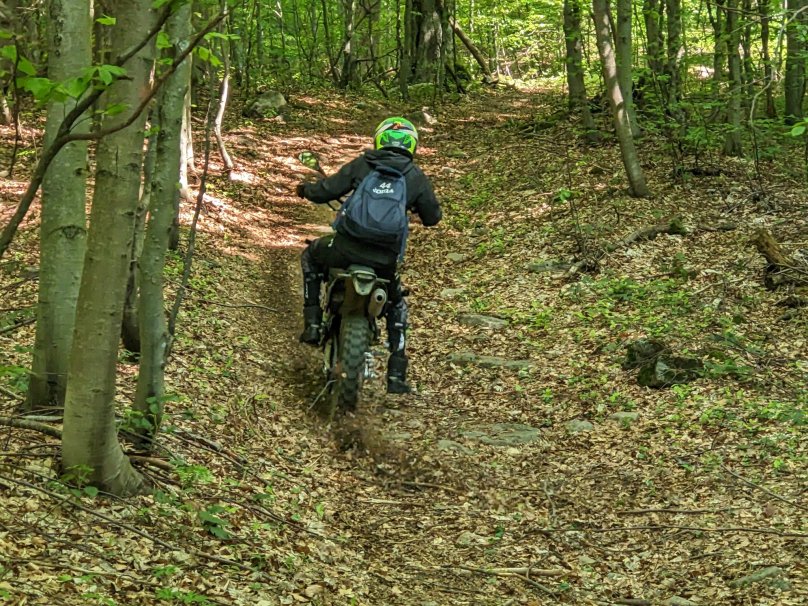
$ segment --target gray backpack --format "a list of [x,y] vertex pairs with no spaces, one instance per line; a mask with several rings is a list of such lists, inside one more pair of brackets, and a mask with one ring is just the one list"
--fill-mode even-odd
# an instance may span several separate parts
[[409,227],[409,221],[407,211],[407,189],[404,174],[396,169],[382,165],[376,165],[364,178],[341,208],[332,225],[337,232],[357,240],[398,252],[400,260],[404,255]]

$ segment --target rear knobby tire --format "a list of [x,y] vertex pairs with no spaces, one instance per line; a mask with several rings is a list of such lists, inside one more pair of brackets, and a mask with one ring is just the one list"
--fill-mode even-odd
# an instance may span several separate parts
[[334,369],[334,383],[331,394],[331,411],[339,413],[355,410],[364,378],[365,366],[365,357],[370,345],[370,329],[368,321],[364,316],[352,315],[341,319],[339,346],[337,354],[338,359]]

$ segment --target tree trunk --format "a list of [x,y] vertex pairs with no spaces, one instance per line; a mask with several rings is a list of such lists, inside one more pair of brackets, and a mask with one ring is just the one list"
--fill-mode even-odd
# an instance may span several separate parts
[[412,0],[405,0],[404,15],[403,38],[399,43],[400,52],[399,81],[399,86],[402,97],[405,101],[409,99],[408,85],[412,76],[413,46],[413,27]]
[[777,113],[774,101],[773,84],[773,70],[769,47],[770,37],[770,23],[771,17],[770,4],[770,0],[758,0],[758,6],[761,24],[761,49],[764,72],[764,83],[766,99],[766,116],[769,118],[776,118]]
[[[129,270],[123,314],[121,336],[124,349],[135,354],[140,354],[141,348],[138,315],[140,288],[140,282],[138,266],[143,246],[146,216],[151,192],[150,188],[156,156],[156,134],[152,134],[149,138],[144,164],[139,202],[137,207],[134,234],[130,253]],[[151,129],[159,129],[159,119],[152,110]]]
[[565,0],[563,10],[563,18],[566,52],[566,67],[569,101],[569,107],[572,111],[580,112],[583,128],[587,136],[593,136],[596,131],[596,126],[589,107],[586,92],[582,62],[581,6],[578,0]]
[[662,52],[664,44],[663,29],[662,30],[664,21],[662,0],[643,0],[643,13],[646,29],[646,50],[648,65],[654,76],[658,77],[663,74],[664,64]]
[[[140,188],[145,115],[141,114],[131,125],[102,139],[98,144],[96,176],[86,255],[77,308],[76,327],[70,359],[63,428],[62,461],[65,470],[85,473],[91,484],[117,495],[130,495],[143,490],[143,479],[132,467],[118,441],[115,420],[115,386],[117,357],[129,257]],[[150,0],[118,0],[111,11],[118,22],[112,41],[113,55],[117,56],[136,46],[155,23]],[[105,94],[106,106],[119,103],[134,108],[147,93],[150,72],[153,64],[153,40],[125,63],[127,77],[114,82]],[[113,127],[129,120],[128,111],[104,118],[105,125]]]
[[416,43],[415,52],[415,82],[435,82],[439,67],[440,50],[443,43],[439,3],[435,0],[413,0],[413,5],[415,20]]
[[[710,18],[713,30],[714,41],[713,68],[712,89],[715,95],[719,95],[724,74],[725,57],[727,52],[727,45],[724,22],[725,6],[726,0],[715,0],[715,13],[710,12]],[[710,10],[711,4],[707,3],[708,10]]]
[[[87,141],[77,141],[65,145],[49,168],[42,183],[40,238],[40,267],[36,335],[28,396],[26,402],[27,410],[54,404],[64,405],[69,357],[73,338],[74,324],[86,243],[86,221]],[[52,0],[49,4],[49,29],[48,77],[55,81],[62,81],[80,74],[92,61],[92,6],[89,1],[79,2]],[[65,115],[75,107],[75,99],[68,99],[64,102],[51,102],[48,107],[44,147],[51,145]],[[90,126],[87,120],[79,120],[73,132],[86,132]]]
[[233,162],[226,148],[222,135],[222,125],[229,97],[230,75],[229,44],[228,39],[226,38],[221,40],[221,44],[223,68],[222,80],[220,84],[220,95],[218,107],[213,126],[214,133],[224,168],[228,175],[228,178],[232,179],[234,168]]
[[741,133],[743,84],[739,49],[740,41],[740,31],[738,27],[738,16],[739,0],[727,0],[725,20],[726,30],[725,34],[728,44],[728,68],[730,88],[730,94],[727,106],[727,118],[730,128],[726,135],[724,145],[724,153],[729,156],[743,156]]
[[630,124],[632,136],[639,137],[641,133],[638,124],[633,102],[632,79],[632,65],[633,61],[632,48],[632,0],[617,0],[617,26],[615,40],[616,59],[619,84]]
[[615,130],[620,146],[622,159],[629,180],[631,193],[637,197],[645,197],[650,195],[639,160],[632,135],[629,121],[619,84],[615,57],[612,45],[612,30],[607,11],[607,0],[592,0],[593,11],[598,49],[602,64],[607,93],[614,121]]
[[785,74],[785,119],[787,124],[793,124],[803,118],[802,104],[805,91],[805,58],[803,54],[804,44],[802,36],[802,28],[805,21],[804,13],[795,16],[796,12],[800,10],[805,4],[806,0],[787,0],[788,10],[787,16],[790,20],[787,26],[787,50]]
[[[165,393],[164,370],[169,336],[164,305],[163,286],[163,273],[173,220],[174,210],[179,194],[176,184],[180,172],[182,128],[191,63],[191,59],[186,59],[164,85],[158,100],[160,129],[157,144],[157,159],[151,189],[148,226],[140,263],[141,298],[139,310],[141,346],[140,369],[134,406],[150,424],[139,436],[141,446],[149,447],[159,428],[162,418]],[[191,2],[180,5],[167,24],[167,32],[176,56],[186,45],[191,33]]]
[[180,169],[180,195],[174,201],[174,214],[170,236],[169,245],[170,250],[177,250],[179,246],[179,217],[181,200],[191,201],[192,197],[189,182],[189,169],[194,171],[194,152],[191,113],[191,69],[185,69],[185,75],[187,79],[181,131],[180,152],[181,156]]
[[[491,80],[491,71],[487,61],[482,53],[465,33],[457,22],[455,17],[453,15],[450,19],[449,23],[454,32],[475,60],[487,80]],[[580,8],[579,10],[579,22],[580,20]]]
[[344,17],[344,29],[343,42],[341,51],[342,61],[342,65],[339,86],[346,89],[353,82],[355,62],[353,54],[353,40],[355,25],[355,0],[342,0]]
[[742,64],[743,69],[742,73],[744,85],[743,105],[748,114],[751,109],[751,105],[755,92],[755,85],[754,60],[752,54],[752,46],[754,42],[752,38],[752,29],[753,25],[752,12],[752,0],[743,0],[743,34],[741,40],[741,47],[743,51]]
[[666,0],[667,28],[668,38],[667,42],[668,56],[667,73],[669,77],[669,88],[668,103],[673,104],[677,103],[681,97],[681,68],[684,51],[682,40],[681,0]]

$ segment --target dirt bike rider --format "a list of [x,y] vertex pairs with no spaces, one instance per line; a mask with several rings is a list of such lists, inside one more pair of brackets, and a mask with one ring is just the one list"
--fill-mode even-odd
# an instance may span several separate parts
[[[397,270],[397,265],[401,252],[396,246],[385,247],[356,239],[339,232],[312,241],[303,252],[301,259],[304,287],[304,330],[300,337],[301,342],[315,345],[319,343],[322,314],[319,303],[320,288],[330,268],[347,266],[356,263],[372,267],[380,278],[390,280],[386,318],[390,354],[387,370],[387,389],[389,393],[408,393],[410,388],[406,381],[408,361],[405,351],[408,313]],[[313,183],[299,183],[296,188],[296,195],[319,204],[337,200],[355,189],[375,166],[381,165],[395,169],[405,176],[407,196],[407,210],[417,214],[424,226],[433,226],[441,220],[442,212],[429,180],[413,161],[418,141],[418,131],[410,121],[400,117],[391,117],[381,122],[375,130],[373,150],[368,150],[340,168],[337,173]]]

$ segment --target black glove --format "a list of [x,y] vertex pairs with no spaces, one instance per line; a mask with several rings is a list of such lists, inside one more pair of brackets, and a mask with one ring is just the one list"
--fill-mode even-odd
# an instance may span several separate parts
[[302,183],[298,183],[295,189],[295,193],[298,197],[303,198],[305,198],[305,184],[301,182]]

